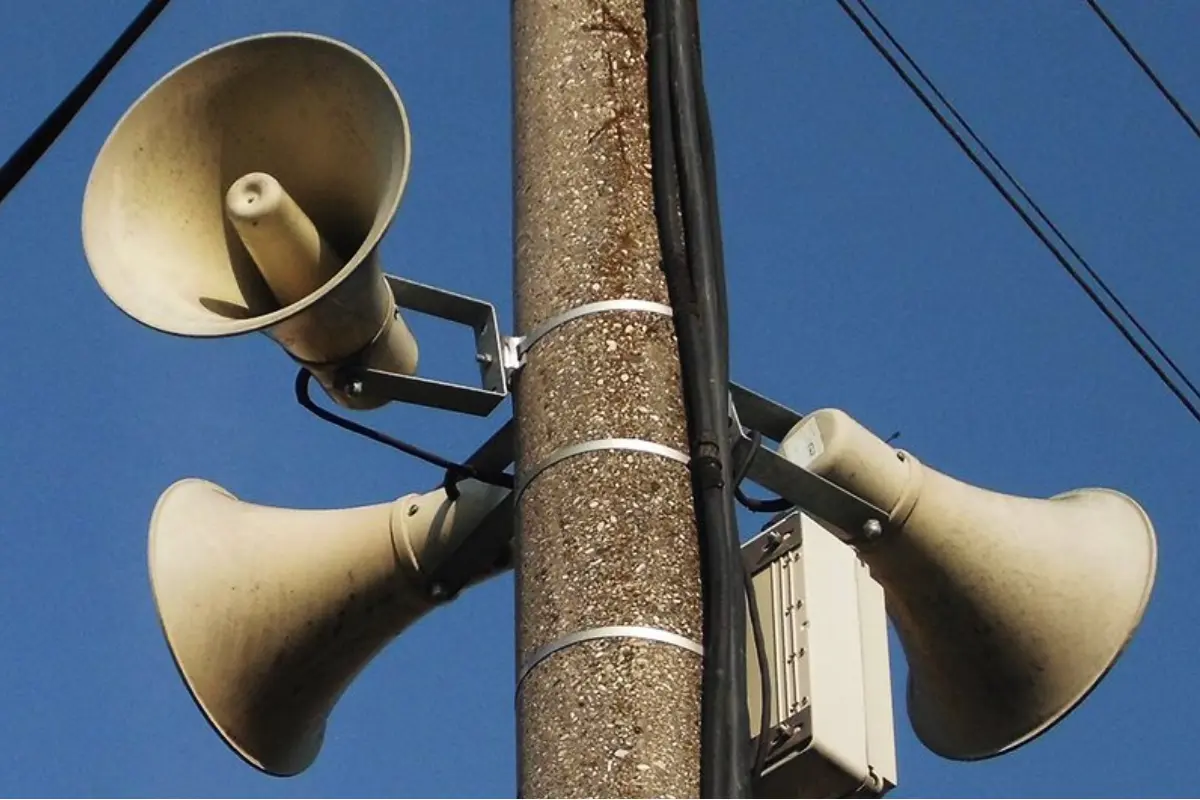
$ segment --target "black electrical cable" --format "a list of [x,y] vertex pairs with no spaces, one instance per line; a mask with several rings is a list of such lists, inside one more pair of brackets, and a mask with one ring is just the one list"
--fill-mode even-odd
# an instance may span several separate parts
[[[690,116],[696,132],[694,96],[681,103],[674,93],[679,72],[694,67],[693,61],[676,62],[674,46],[680,42],[677,31],[694,31],[696,25],[666,0],[646,0],[652,159],[656,218],[680,351],[683,390],[689,426],[693,490],[701,548],[705,654],[702,678],[701,763],[701,797],[746,797],[749,783],[746,740],[749,723],[745,705],[745,590],[731,501],[726,503],[732,481],[728,466],[728,407],[727,368],[722,371],[724,319],[713,319],[711,235],[707,238],[707,269],[696,270],[696,254],[706,252],[696,242],[715,221],[712,204],[696,206],[694,194],[682,192],[685,169],[692,193],[702,193],[712,185],[703,178],[704,153],[697,159],[696,136],[690,137],[688,165],[677,161],[678,115]],[[698,76],[683,77],[694,88]]]
[[470,464],[458,463],[431,452],[335,414],[316,404],[310,396],[309,385],[313,374],[303,367],[297,373],[294,386],[296,398],[300,405],[318,417],[332,424],[398,450],[410,456],[445,470],[446,474],[445,486],[452,499],[457,497],[456,483],[463,479],[472,479],[484,483],[510,489],[514,487],[514,478],[509,473],[480,470]]
[[[703,70],[698,2],[690,0],[688,6],[691,11],[690,34],[695,45],[691,48],[692,62],[692,72],[696,76],[695,95],[697,125],[699,136],[699,146],[702,157],[708,210],[708,230],[712,239],[711,250],[713,273],[712,283],[716,299],[716,319],[720,321],[714,332],[718,339],[719,357],[727,374],[729,361],[729,325],[722,229],[720,219],[715,152],[706,93],[702,82]],[[723,402],[728,406],[727,397]]]
[[[745,480],[745,474],[743,470],[734,482],[735,499],[745,508],[756,513],[778,513],[793,508],[794,504],[782,497],[777,498],[763,499],[752,498],[745,494],[740,485]],[[750,456],[744,461],[744,470],[748,472],[750,462],[761,444],[762,434],[758,431],[753,431],[751,435]]]
[[[688,324],[696,320],[695,298],[685,252],[674,146],[674,137],[670,103],[670,58],[667,39],[666,0],[646,0],[648,85],[652,171],[656,222],[662,254],[662,262],[682,350],[693,345],[693,328]],[[690,370],[692,352],[681,352],[681,358]],[[685,379],[684,391],[686,396],[694,382]]]
[[1194,395],[1200,398],[1200,390],[1145,328],[1078,250],[1072,244],[1015,177],[1005,166],[949,99],[945,96],[882,21],[865,2],[860,2],[861,7],[915,73],[924,82],[966,133],[979,147],[1038,217],[1074,257],[1095,284],[1112,302],[1117,309],[1128,319],[1177,376],[1181,378]]
[[0,168],[0,204],[4,201],[15,187],[49,149],[120,60],[166,7],[170,0],[150,0],[93,67]]
[[[761,798],[761,779],[765,771],[770,746],[772,691],[765,636],[759,612],[756,594],[753,587],[753,577],[749,566],[743,560],[743,577],[749,616],[759,672],[760,690],[760,704],[759,731],[751,777],[752,796]],[[761,432],[755,431],[752,437],[751,445],[734,475],[733,484],[736,490],[746,478],[761,441]]]
[[1095,0],[1084,0],[1109,30],[1118,40],[1128,54],[1132,58],[1197,137],[1200,137],[1200,127],[1185,109],[1181,103],[1166,86],[1135,48],[1115,23]]
[[[1200,408],[1194,403],[1146,350],[1082,276],[997,177],[982,161],[934,104],[845,0],[836,0],[840,6],[897,74],[921,101],[968,157],[1021,218],[1038,239],[1047,247],[1058,262],[1126,340],[1198,422],[1200,422]],[[1150,337],[1143,333],[1157,351],[1162,352],[1162,348]],[[1143,327],[1127,313],[1140,331],[1144,331]],[[1185,383],[1192,387],[1191,381],[1181,373]],[[859,0],[859,5],[866,9],[865,3]],[[1166,359],[1168,364],[1174,364],[1172,360]],[[1171,366],[1178,373],[1177,367]]]
[[778,513],[793,508],[794,504],[783,498],[758,499],[747,495],[740,488],[735,491],[736,500],[749,511],[756,513]]

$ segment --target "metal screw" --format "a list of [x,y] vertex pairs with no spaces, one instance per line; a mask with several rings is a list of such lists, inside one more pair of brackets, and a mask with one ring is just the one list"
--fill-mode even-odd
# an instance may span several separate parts
[[477,362],[484,365],[489,365],[493,363],[493,359],[492,355],[485,353],[477,353],[476,358]]
[[767,532],[765,539],[764,548],[769,551],[779,546],[782,540],[781,534],[775,530]]
[[879,538],[883,533],[883,528],[880,522],[875,519],[869,519],[863,524],[862,531],[866,539],[873,540]]
[[363,393],[364,389],[363,383],[360,381],[354,381],[345,386],[345,393],[353,397],[359,396]]
[[419,507],[417,504],[409,505],[407,512],[409,516],[414,516],[419,512]]
[[448,593],[446,587],[440,583],[433,583],[429,588],[429,593],[432,598],[437,601],[445,599]]

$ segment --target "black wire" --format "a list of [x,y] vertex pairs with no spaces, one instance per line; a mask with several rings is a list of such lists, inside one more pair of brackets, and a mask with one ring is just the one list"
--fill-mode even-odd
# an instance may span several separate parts
[[[1156,374],[1159,378],[1187,409],[1196,420],[1200,423],[1200,410],[1175,383],[1089,285],[1013,196],[963,139],[874,34],[844,0],[836,1],[897,74],[921,101],[968,157],[1016,212],[1035,235],[1051,252],[1059,263]],[[1145,330],[1126,312],[1139,330]],[[1192,382],[1181,376],[1190,387]],[[1151,345],[1161,352],[1156,342]],[[859,0],[859,4],[866,8],[865,4]]]
[[451,500],[458,497],[457,482],[463,479],[472,479],[484,483],[510,489],[514,487],[514,478],[509,473],[480,470],[469,464],[458,463],[431,452],[335,414],[317,405],[310,397],[309,386],[312,376],[308,370],[302,367],[297,374],[294,385],[296,398],[300,405],[327,422],[398,450],[410,456],[445,470],[446,476],[444,485]]
[[882,21],[864,1],[859,1],[863,9],[888,40],[942,103],[967,134],[971,137],[1041,220],[1055,235],[1082,267],[1093,281],[1127,318],[1158,354],[1184,382],[1195,396],[1200,396],[1200,391],[1190,379],[1112,290],[1084,257],[1070,242],[1059,228],[1047,215],[1016,178],[1004,165],[969,123],[957,110],[953,103],[943,94]]
[[1180,102],[1169,90],[1129,41],[1122,32],[1095,0],[1084,0],[1088,5],[1118,40],[1129,55],[1138,65],[1197,137],[1200,137],[1200,128],[1184,108]]
[[[735,499],[745,508],[756,513],[778,513],[793,508],[794,504],[783,498],[759,499],[750,497],[745,494],[740,485],[745,479],[745,471],[734,482]],[[750,455],[744,460],[744,470],[748,471],[751,460],[761,444],[762,434],[758,431],[752,431],[751,438]]]
[[[772,689],[765,637],[750,568],[743,559],[743,577],[751,628],[759,671],[760,689],[760,704],[759,735],[755,750],[755,755],[751,781],[754,797],[762,797],[761,782],[770,748]],[[739,486],[746,478],[761,441],[761,432],[753,431],[751,445],[733,477],[733,486],[740,492]]]
[[[704,190],[707,203],[707,229],[711,237],[712,285],[716,303],[714,333],[717,338],[718,356],[726,374],[724,383],[728,384],[729,344],[728,311],[722,229],[720,217],[715,150],[706,93],[702,79],[703,71],[698,2],[690,0],[689,4],[692,14],[690,34],[694,43],[691,52],[693,73],[696,77],[694,92],[699,146],[703,159]],[[728,396],[723,401],[728,414]]]
[[735,499],[749,511],[756,513],[778,513],[793,508],[794,504],[783,498],[758,499],[747,495],[740,488],[735,491]]
[[[688,370],[693,362],[690,352],[683,352],[692,345],[692,330],[688,323],[697,320],[694,293],[685,250],[674,145],[674,126],[671,116],[670,56],[667,39],[666,0],[646,0],[648,84],[652,173],[656,220],[665,276],[680,340],[681,358]],[[685,394],[693,383],[685,379]]]
[[49,149],[120,60],[166,7],[170,0],[150,0],[84,77],[9,158],[0,168],[0,204],[4,201],[15,187]]
[[743,578],[751,629],[759,671],[761,709],[759,731],[750,783],[753,797],[762,797],[761,784],[772,739],[771,713],[772,691],[769,666],[767,662],[765,635],[759,612],[759,607],[753,585],[753,577],[748,566],[743,565]]

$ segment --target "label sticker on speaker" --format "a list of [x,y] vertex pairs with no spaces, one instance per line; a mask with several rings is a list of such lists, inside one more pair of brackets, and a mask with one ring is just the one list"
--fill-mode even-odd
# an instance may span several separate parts
[[810,418],[797,429],[787,435],[781,445],[781,451],[783,456],[793,463],[803,467],[807,466],[824,452],[824,443],[816,419]]

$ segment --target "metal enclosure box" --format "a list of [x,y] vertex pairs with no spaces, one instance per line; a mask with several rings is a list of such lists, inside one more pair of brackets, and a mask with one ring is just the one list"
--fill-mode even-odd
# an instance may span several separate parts
[[[765,797],[880,797],[897,784],[886,615],[883,591],[853,549],[801,512],[794,512],[776,522],[742,547],[743,557],[753,576],[753,588],[764,633],[772,694],[770,748],[761,791]],[[760,672],[752,637],[747,644],[749,704],[752,737],[757,739],[761,710]]]

